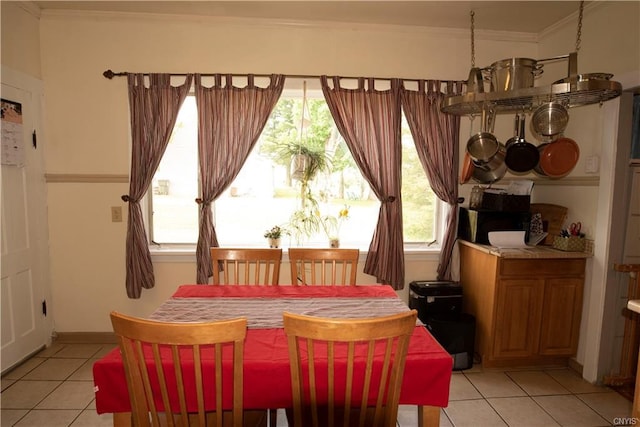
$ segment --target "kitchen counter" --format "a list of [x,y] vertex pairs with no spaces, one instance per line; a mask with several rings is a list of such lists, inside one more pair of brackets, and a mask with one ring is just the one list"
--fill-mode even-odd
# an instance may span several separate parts
[[524,248],[500,248],[488,245],[478,244],[463,240],[458,240],[459,244],[470,247],[488,254],[502,258],[517,259],[568,259],[591,258],[592,254],[585,252],[577,252],[563,251],[547,246],[532,246]]
[[566,252],[548,247],[531,247],[516,249],[505,249],[459,240],[460,262],[460,280],[463,290],[463,310],[476,317],[476,349],[485,368],[496,368],[532,366],[567,366],[571,357],[576,354],[579,339],[586,260],[591,255],[580,252]]

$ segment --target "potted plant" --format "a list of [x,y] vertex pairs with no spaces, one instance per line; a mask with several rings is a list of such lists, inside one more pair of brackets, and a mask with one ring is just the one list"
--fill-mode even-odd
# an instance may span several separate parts
[[270,229],[265,232],[264,237],[267,238],[270,248],[279,248],[280,246],[281,238],[283,234],[287,234],[287,231],[281,227],[276,225]]
[[329,246],[332,248],[339,248],[340,244],[340,230],[343,222],[349,219],[349,206],[345,205],[343,209],[340,210],[337,216],[330,215],[326,215],[322,217],[320,223],[324,232],[329,240]]
[[305,207],[295,210],[291,215],[289,221],[288,226],[295,238],[298,245],[300,245],[304,238],[308,238],[319,231],[321,226],[321,219],[319,215],[315,199],[307,200]]

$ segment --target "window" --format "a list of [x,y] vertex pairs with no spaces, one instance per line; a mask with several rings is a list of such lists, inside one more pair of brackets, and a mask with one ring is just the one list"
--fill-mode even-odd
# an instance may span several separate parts
[[[214,204],[214,221],[219,244],[229,246],[262,246],[266,244],[263,236],[266,230],[276,225],[292,232],[282,238],[282,247],[297,245],[326,245],[333,229],[339,226],[339,236],[342,246],[358,247],[367,250],[378,218],[379,203],[359,171],[335,125],[320,90],[307,96],[304,122],[302,118],[303,102],[302,91],[285,89],[260,138],[241,171],[232,184]],[[161,245],[196,244],[198,236],[198,205],[194,202],[198,195],[197,120],[195,97],[190,95],[184,102],[165,154],[155,175],[149,195],[150,204],[150,235],[153,242]],[[406,245],[423,246],[440,237],[441,224],[439,210],[441,203],[430,189],[405,120],[403,120],[402,139],[403,168],[402,186],[404,236]],[[308,153],[322,156],[327,166],[310,179],[305,189],[296,173],[295,156]],[[310,234],[295,232],[310,219],[316,220]],[[348,208],[348,218],[340,218],[340,212]]]

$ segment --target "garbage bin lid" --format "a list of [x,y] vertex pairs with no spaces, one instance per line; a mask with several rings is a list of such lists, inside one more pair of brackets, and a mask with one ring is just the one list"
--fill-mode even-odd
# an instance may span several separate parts
[[462,287],[459,282],[447,281],[414,281],[410,283],[410,290],[421,296],[455,295],[462,295]]

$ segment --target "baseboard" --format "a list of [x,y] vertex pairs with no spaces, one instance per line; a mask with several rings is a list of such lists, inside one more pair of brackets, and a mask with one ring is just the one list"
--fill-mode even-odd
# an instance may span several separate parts
[[583,374],[583,365],[578,362],[575,358],[570,358],[568,361],[568,368],[572,370],[579,374],[582,378]]
[[93,344],[97,343],[112,344],[117,344],[117,338],[113,332],[57,332],[54,342],[61,343],[88,343]]

